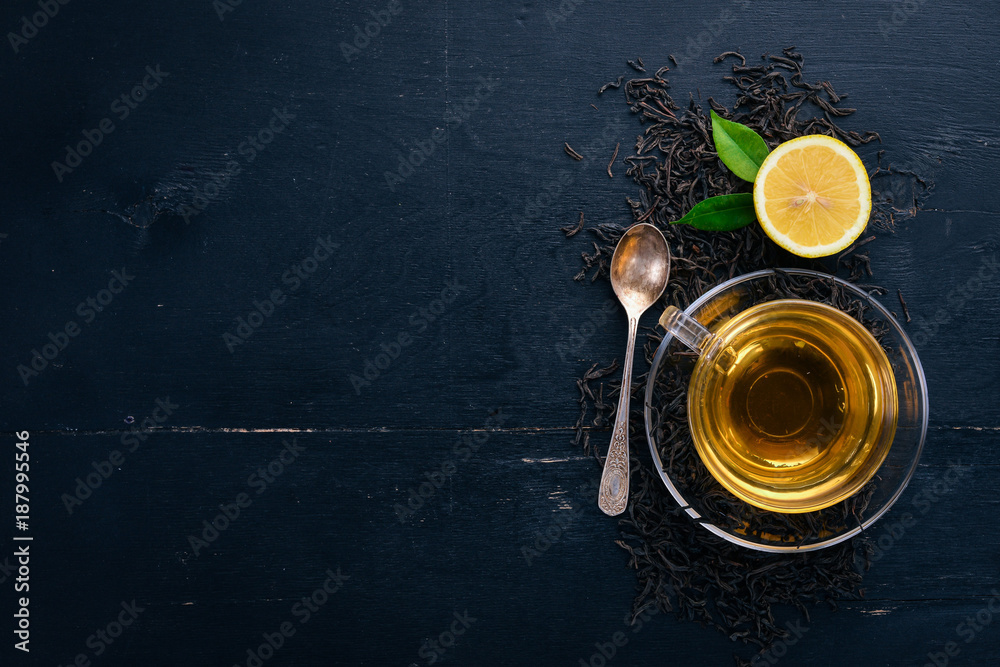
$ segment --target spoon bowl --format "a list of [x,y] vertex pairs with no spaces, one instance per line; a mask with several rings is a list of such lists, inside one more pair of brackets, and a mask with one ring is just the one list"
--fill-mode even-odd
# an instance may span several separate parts
[[627,310],[635,310],[641,314],[657,301],[665,289],[670,266],[670,257],[666,242],[661,232],[652,225],[643,223],[631,227],[620,240],[613,255],[610,274],[612,286],[619,300]]

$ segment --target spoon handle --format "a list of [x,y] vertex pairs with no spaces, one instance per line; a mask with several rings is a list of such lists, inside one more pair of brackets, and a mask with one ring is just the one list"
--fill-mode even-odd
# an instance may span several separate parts
[[606,458],[598,495],[598,504],[601,510],[608,515],[613,516],[623,513],[627,506],[629,487],[629,466],[628,433],[630,393],[634,349],[637,330],[638,317],[629,314],[629,334],[620,395],[612,439]]

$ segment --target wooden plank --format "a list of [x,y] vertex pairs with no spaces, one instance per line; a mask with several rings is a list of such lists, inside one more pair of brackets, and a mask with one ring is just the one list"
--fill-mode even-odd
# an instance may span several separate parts
[[[322,571],[292,594],[296,597],[262,602],[161,603],[136,602],[142,610],[137,621],[99,657],[118,665],[156,655],[169,645],[171,660],[201,664],[246,664],[248,650],[267,656],[265,633],[273,639],[283,623],[290,623],[294,634],[286,639],[271,661],[276,664],[424,664],[432,651],[429,642],[449,632],[456,613],[471,622],[465,632],[438,658],[460,664],[479,664],[521,659],[578,664],[580,660],[600,664],[593,656],[614,652],[613,659],[622,664],[648,664],[669,654],[676,664],[730,664],[734,653],[748,659],[755,654],[751,647],[728,641],[712,631],[661,614],[630,628],[617,616],[581,603],[576,613],[531,596],[518,605],[535,605],[549,613],[534,624],[525,623],[517,614],[500,610],[488,601],[484,608],[466,607],[464,599],[442,604],[431,601],[413,615],[385,610],[393,598],[374,601],[350,589],[351,580],[308,616],[291,611],[325,581]],[[770,655],[790,664],[820,664],[845,667],[856,663],[858,646],[873,664],[924,664],[954,641],[949,663],[991,664],[999,645],[994,622],[975,625],[983,629],[970,637],[968,620],[989,607],[991,598],[977,599],[895,603],[852,603],[835,612],[817,608],[808,624],[785,620],[794,629],[787,646]],[[88,626],[64,628],[65,655],[41,647],[40,657],[66,664],[79,652],[94,657],[94,648],[103,645],[95,631],[115,619],[122,606],[112,603]],[[612,645],[618,632],[621,646]],[[172,644],[181,635],[187,640]]]
[[[469,611],[478,621],[454,656],[497,655],[505,644],[528,647],[547,661],[589,659],[594,642],[611,641],[630,605],[635,576],[625,568],[625,554],[614,545],[615,523],[588,503],[581,488],[596,481],[600,468],[577,454],[565,434],[479,433],[478,452],[455,455],[458,432],[296,434],[294,449],[302,449],[279,473],[277,464],[288,434],[218,434],[156,433],[140,444],[69,516],[60,495],[73,492],[74,479],[101,469],[110,449],[123,447],[113,436],[36,436],[33,441],[40,477],[32,525],[45,540],[32,545],[39,587],[32,592],[46,658],[68,660],[50,650],[74,650],[125,601],[147,608],[136,629],[115,651],[120,658],[143,655],[178,632],[191,633],[182,654],[231,665],[264,632],[273,632],[285,619],[299,625],[292,606],[325,582],[327,568],[351,577],[287,650],[303,661],[343,644],[347,663],[382,661],[385,649],[398,659],[412,660],[426,638],[446,631],[453,612]],[[866,578],[867,602],[847,605],[833,616],[818,610],[796,655],[811,656],[836,634],[860,627],[872,639],[891,626],[906,636],[891,646],[917,657],[952,639],[954,625],[983,607],[997,581],[984,575],[983,564],[993,562],[999,545],[990,518],[997,512],[992,436],[979,431],[936,431],[925,463],[899,505],[872,533],[876,539],[907,511],[916,517],[885,551]],[[721,659],[737,648],[721,635],[666,618],[650,621],[655,630],[635,635],[623,655],[640,662],[673,643],[680,659],[692,659],[699,650]],[[984,632],[962,653],[979,656],[1000,646],[996,634]],[[529,558],[522,549],[554,525],[559,538]],[[407,505],[410,487],[428,496],[399,522],[393,505]],[[942,486],[952,454],[962,458],[962,475]],[[238,516],[227,521],[219,515],[235,515],[240,492],[249,496]],[[926,512],[915,498],[922,493],[932,499]],[[387,648],[378,640],[387,630],[394,639]],[[257,471],[272,464],[270,483]],[[888,648],[865,641],[877,655]],[[217,537],[202,522],[215,520]],[[956,507],[968,519],[956,523]]]
[[[10,408],[1,427],[117,429],[128,415],[140,420],[165,395],[181,405],[170,425],[257,428],[377,427],[475,427],[484,411],[503,403],[519,427],[566,426],[576,421],[573,380],[594,361],[621,358],[625,323],[606,284],[584,288],[568,280],[587,241],[565,242],[555,232],[535,246],[559,259],[558,263],[531,261],[513,286],[500,282],[496,267],[466,267],[445,278],[422,261],[416,268],[365,268],[381,243],[377,234],[362,234],[357,254],[348,255],[274,306],[263,304],[273,289],[287,290],[281,272],[314,251],[316,234],[302,233],[284,251],[275,268],[249,280],[215,282],[222,267],[207,268],[191,247],[174,257],[131,256],[109,246],[110,258],[56,273],[33,291],[32,255],[14,256],[0,271],[13,287],[10,306],[24,318],[5,340]],[[1000,375],[1000,342],[989,314],[1000,310],[996,217],[970,213],[929,213],[894,234],[869,245],[876,280],[890,289],[882,302],[901,315],[896,289],[902,290],[914,320],[906,327],[918,346],[930,385],[933,424],[997,426],[993,389]],[[100,313],[86,304],[110,282],[112,270],[138,276]],[[222,334],[234,334],[254,309],[255,300],[272,315],[231,353]],[[32,350],[55,351],[60,338],[66,347],[24,387],[18,378],[17,364],[31,365]],[[511,266],[518,257],[500,250],[506,236],[495,228],[482,253]],[[530,286],[555,281],[542,300]],[[62,332],[70,321],[82,330],[72,339]],[[362,295],[374,289],[384,295],[373,301]],[[357,270],[369,287],[359,288]],[[453,276],[458,289],[445,289]],[[973,364],[967,350],[978,350]]]
[[[87,181],[45,198],[45,225],[26,227],[39,210],[15,210],[0,276],[11,287],[10,306],[21,324],[4,342],[12,407],[38,427],[112,428],[128,415],[139,416],[158,395],[183,396],[183,424],[216,427],[311,427],[325,424],[332,413],[343,426],[474,426],[484,380],[525,426],[563,426],[575,418],[572,405],[552,397],[572,394],[572,380],[588,360],[621,357],[620,316],[608,318],[580,345],[579,328],[599,317],[611,293],[606,284],[587,290],[571,283],[579,252],[590,248],[585,234],[566,244],[555,229],[585,211],[589,221],[627,220],[622,198],[634,190],[623,178],[605,179],[603,156],[640,129],[618,101],[600,97],[601,111],[592,117],[583,101],[604,77],[566,80],[525,106],[527,78],[511,75],[467,123],[473,133],[454,132],[442,152],[392,196],[393,214],[385,218],[372,203],[387,192],[376,176],[387,164],[380,150],[359,167],[373,177],[363,198],[347,194],[343,179],[360,166],[316,149],[315,109],[304,102],[291,110],[303,119],[226,190],[225,199],[210,206],[188,226],[177,216],[161,216],[145,230],[109,214],[78,214],[83,207],[125,211],[129,200],[95,201]],[[921,161],[940,184],[931,205],[939,208],[870,246],[877,281],[904,289],[915,317],[933,317],[950,292],[991,267],[997,244],[994,215],[959,211],[976,190],[956,170]],[[935,423],[995,424],[985,388],[997,378],[994,326],[973,315],[995,310],[997,297],[991,273],[923,352],[932,384]],[[263,123],[247,111],[212,145],[150,157],[163,174],[159,192],[177,206],[183,168],[193,168],[198,179],[223,168],[224,141],[234,142]],[[223,339],[276,289],[291,290],[281,276],[312,253],[320,236],[343,246],[232,354]],[[84,330],[25,388],[17,372],[72,320]],[[396,142],[400,147],[441,125],[447,104],[418,104]],[[112,269],[138,276],[102,313],[79,305],[108,285]],[[139,131],[118,136],[102,155],[144,151],[149,139]],[[954,374],[983,401],[967,401],[955,392],[933,391],[933,377]],[[538,135],[502,134],[496,122],[515,109]],[[449,212],[452,173],[464,173],[462,201],[478,203],[458,216]],[[866,87],[886,77],[880,72],[853,94],[875,113],[890,102]],[[577,166],[557,149],[565,139],[603,158]],[[345,138],[342,154],[363,155],[362,140],[385,140],[372,129]],[[401,333],[413,339],[384,370],[372,366],[385,344],[392,353]],[[453,90],[476,86],[480,69],[454,72]],[[906,155],[933,148],[901,138],[886,150]],[[449,278],[465,287],[450,305],[438,300]],[[983,350],[984,368],[963,361],[964,344]],[[334,106],[355,114],[359,108],[338,92]],[[262,215],[273,206],[300,219],[290,230],[287,215]],[[490,184],[498,171],[508,174],[502,191]],[[526,223],[521,219],[529,203],[540,211]],[[149,114],[163,116],[173,107],[148,106]],[[210,133],[215,119],[209,118],[196,131]],[[420,310],[443,309],[433,321]],[[179,96],[193,85],[179,78]],[[348,91],[361,85],[347,74]],[[974,209],[997,211],[983,200]],[[819,61],[817,75],[833,66]],[[610,138],[593,140],[610,127]],[[972,151],[971,163],[987,157]]]

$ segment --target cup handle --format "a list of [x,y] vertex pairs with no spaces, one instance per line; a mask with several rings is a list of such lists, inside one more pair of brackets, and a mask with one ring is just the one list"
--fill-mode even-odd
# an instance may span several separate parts
[[679,341],[690,349],[700,354],[704,352],[715,337],[712,333],[693,318],[689,316],[681,310],[672,305],[667,307],[659,319],[659,324]]

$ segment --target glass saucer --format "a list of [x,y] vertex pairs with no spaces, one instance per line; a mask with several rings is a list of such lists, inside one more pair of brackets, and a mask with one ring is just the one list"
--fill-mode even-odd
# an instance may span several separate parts
[[[746,274],[720,284],[692,303],[684,312],[711,330],[752,305],[782,298],[804,298],[834,306],[854,316],[876,335],[892,366],[898,397],[898,414],[896,432],[890,451],[870,482],[855,495],[832,508],[794,515],[771,512],[751,506],[735,497],[714,480],[699,459],[688,433],[665,432],[662,412],[673,411],[671,424],[676,427],[679,415],[686,415],[687,382],[694,364],[693,356],[668,333],[655,352],[644,397],[645,426],[653,462],[667,489],[684,511],[705,529],[730,542],[751,549],[770,552],[810,551],[836,545],[860,533],[884,515],[900,496],[915,471],[923,448],[928,422],[928,402],[926,380],[915,348],[892,314],[871,295],[852,284],[828,274],[802,269],[773,269]],[[663,396],[671,383],[675,390],[669,406]],[[682,401],[676,399],[677,383],[683,383]]]

